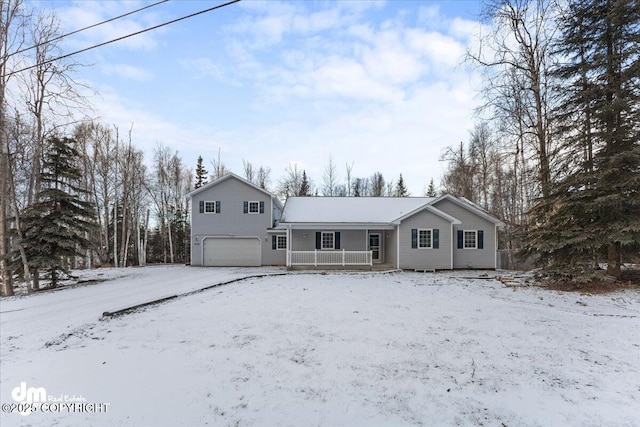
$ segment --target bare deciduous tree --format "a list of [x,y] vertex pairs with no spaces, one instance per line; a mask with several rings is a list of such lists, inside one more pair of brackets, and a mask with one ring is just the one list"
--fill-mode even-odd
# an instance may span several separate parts
[[385,186],[385,182],[382,172],[376,172],[371,176],[370,181],[371,188],[370,191],[370,195],[374,197],[383,197],[386,187]]
[[470,59],[484,68],[486,85],[485,89],[486,107],[491,108],[494,116],[500,123],[501,129],[516,136],[519,141],[515,155],[526,156],[525,150],[531,150],[535,158],[536,178],[530,185],[535,184],[543,197],[549,196],[551,177],[551,168],[554,154],[551,136],[553,132],[550,116],[551,88],[550,77],[550,48],[555,28],[552,22],[555,3],[542,0],[487,0],[484,4],[484,13],[492,23],[492,31],[480,40],[480,49],[476,52],[469,52]]
[[211,180],[215,180],[222,177],[229,172],[229,171],[224,164],[221,159],[221,150],[219,147],[217,158],[211,161],[213,168],[211,177]]
[[322,191],[324,196],[332,196],[336,195],[336,188],[339,179],[336,167],[334,162],[332,156],[329,156],[328,162],[324,169],[323,174],[323,184]]
[[260,188],[264,189],[268,189],[270,184],[270,178],[271,168],[269,167],[260,166],[256,174],[256,183]]

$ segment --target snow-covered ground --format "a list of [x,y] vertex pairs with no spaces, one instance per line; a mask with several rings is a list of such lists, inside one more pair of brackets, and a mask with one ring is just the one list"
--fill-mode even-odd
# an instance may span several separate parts
[[121,277],[98,284],[25,297],[3,299],[0,303],[1,361],[0,387],[3,410],[12,409],[12,390],[21,385],[46,388],[47,398],[62,399],[59,405],[52,401],[32,414],[1,413],[0,425],[65,426],[202,426],[399,426],[403,425],[574,426],[640,426],[640,293],[632,291],[592,296],[547,291],[537,288],[508,288],[494,280],[473,279],[474,272],[411,273],[293,274],[248,280],[195,293],[116,318],[99,320],[103,312],[156,297],[191,290],[246,275],[283,272],[277,269],[209,269],[182,267],[153,267],[102,272]]

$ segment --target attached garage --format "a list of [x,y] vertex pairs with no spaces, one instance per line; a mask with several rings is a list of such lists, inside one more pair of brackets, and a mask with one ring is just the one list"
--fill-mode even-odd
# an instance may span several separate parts
[[255,237],[208,237],[203,240],[203,266],[261,266],[261,243],[259,238]]

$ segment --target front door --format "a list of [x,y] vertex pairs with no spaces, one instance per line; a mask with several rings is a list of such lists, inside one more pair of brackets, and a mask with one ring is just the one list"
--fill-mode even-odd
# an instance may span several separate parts
[[369,250],[372,251],[372,262],[381,262],[381,233],[369,233]]

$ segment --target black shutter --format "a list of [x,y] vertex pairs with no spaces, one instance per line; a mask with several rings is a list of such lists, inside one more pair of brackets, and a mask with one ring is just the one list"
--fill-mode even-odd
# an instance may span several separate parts
[[248,201],[244,201],[243,204],[243,210],[244,214],[247,214],[248,212]]
[[483,243],[484,245],[483,238],[483,230],[478,230],[477,233],[477,248],[479,249],[483,249]]
[[458,230],[457,233],[457,248],[459,249],[463,249],[464,241],[464,239],[463,230]]
[[272,237],[272,249],[275,250],[277,249],[277,237],[278,236],[274,235]]
[[433,241],[432,242],[432,247],[435,249],[439,249],[439,229],[433,229],[432,236]]
[[335,232],[335,249],[340,249],[340,232]]
[[412,229],[411,232],[411,247],[415,249],[416,248],[418,247],[418,234],[417,229]]
[[220,201],[216,201],[215,204],[215,213],[219,214],[221,212],[220,207],[221,207],[221,203]]
[[317,249],[321,249],[321,232],[316,232],[316,243],[315,248]]
[[199,211],[200,213],[204,213],[204,209],[205,203],[204,201],[199,201]]
[[263,214],[265,209],[265,205],[264,201],[260,201],[259,204],[259,213],[262,214]]

